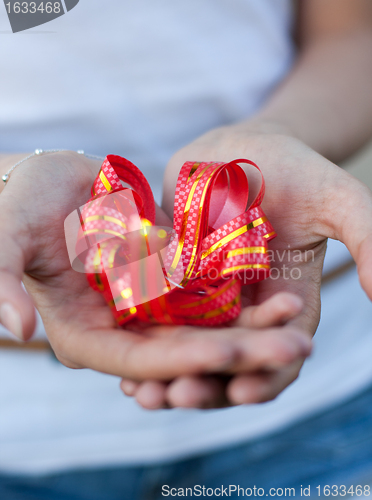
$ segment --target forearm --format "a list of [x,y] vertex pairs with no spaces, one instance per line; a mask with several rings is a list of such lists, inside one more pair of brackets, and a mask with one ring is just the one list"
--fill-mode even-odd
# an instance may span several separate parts
[[285,81],[277,90],[261,111],[246,124],[248,130],[261,127],[263,132],[283,132],[295,136],[332,161],[340,161],[362,145],[372,134],[372,101],[371,97],[372,87],[372,33],[367,31],[330,37],[307,43],[293,70]]

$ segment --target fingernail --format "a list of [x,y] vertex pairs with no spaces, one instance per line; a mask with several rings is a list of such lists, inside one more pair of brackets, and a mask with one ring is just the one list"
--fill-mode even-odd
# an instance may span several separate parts
[[3,303],[0,307],[0,321],[3,326],[8,330],[16,337],[20,340],[23,340],[23,330],[21,317],[17,310],[9,303]]
[[311,339],[307,336],[301,335],[297,335],[294,343],[288,343],[286,347],[287,351],[291,353],[294,359],[298,356],[306,357],[310,355],[311,351],[312,344]]
[[312,339],[310,336],[310,334],[304,331],[296,331],[298,332],[293,332],[294,334],[292,338],[287,339],[287,349],[291,349],[295,356],[300,355],[305,356],[309,356],[311,352],[312,348]]
[[291,297],[291,301],[294,306],[300,311],[303,309],[304,305],[303,301],[300,297],[296,295],[292,295]]
[[311,354],[312,348],[312,340],[307,336],[300,336],[299,339],[302,351],[302,355],[307,356],[308,356]]

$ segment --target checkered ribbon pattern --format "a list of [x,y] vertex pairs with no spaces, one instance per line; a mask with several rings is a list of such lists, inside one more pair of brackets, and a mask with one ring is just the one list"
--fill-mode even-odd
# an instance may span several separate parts
[[[80,213],[80,229],[76,248],[92,288],[103,295],[119,325],[123,325],[135,319],[143,322],[157,324],[183,324],[213,326],[225,324],[238,317],[241,311],[241,287],[266,279],[270,274],[268,242],[277,235],[261,208],[266,186],[258,165],[246,159],[240,159],[229,162],[186,162],[180,171],[175,192],[173,229],[155,226],[155,203],[151,189],[145,177],[135,165],[120,156],[109,155],[105,160],[92,188],[92,197]],[[248,208],[249,184],[242,164],[252,166],[260,172],[262,181],[259,193]]]

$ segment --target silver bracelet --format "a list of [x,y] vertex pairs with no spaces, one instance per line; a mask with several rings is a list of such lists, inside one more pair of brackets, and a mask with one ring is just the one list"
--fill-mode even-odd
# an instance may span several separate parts
[[[17,166],[18,166],[29,159],[35,156],[39,156],[50,153],[65,152],[67,152],[71,150],[61,149],[52,149],[48,150],[36,149],[34,152],[25,158],[16,163],[15,165],[11,167],[7,173],[2,176],[2,180],[6,186],[6,184],[10,177],[10,175]],[[90,159],[95,159],[103,161],[105,159],[104,158],[94,155],[87,154],[82,150],[78,150],[77,153],[86,157]]]

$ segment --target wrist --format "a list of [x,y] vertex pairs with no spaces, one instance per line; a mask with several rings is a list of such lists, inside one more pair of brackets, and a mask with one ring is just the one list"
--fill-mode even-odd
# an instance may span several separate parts
[[14,165],[18,162],[27,157],[31,153],[13,153],[11,154],[0,154],[0,193],[2,192],[5,186],[4,182],[1,181],[1,179],[12,167]]
[[240,125],[246,128],[248,133],[254,134],[278,136],[299,141],[328,159],[337,158],[337,154],[330,145],[327,134],[323,133],[321,127],[314,126],[309,119],[308,121],[290,109],[281,108],[277,109],[267,108]]

